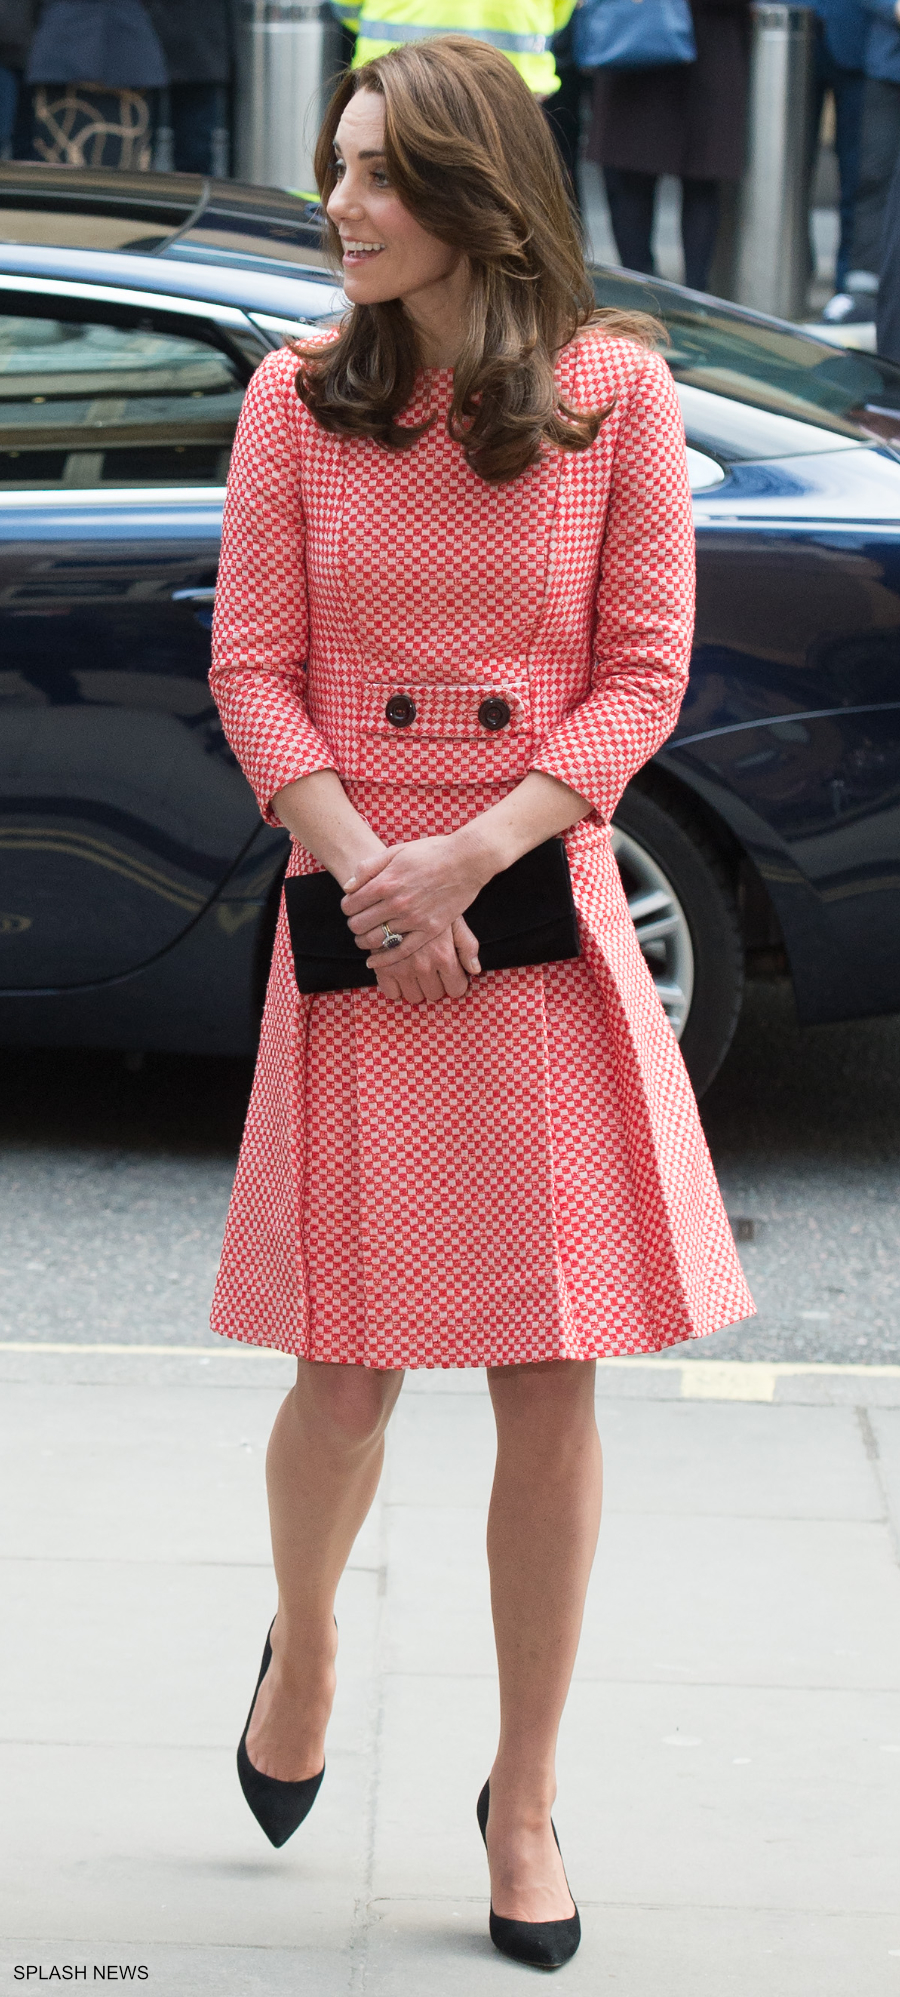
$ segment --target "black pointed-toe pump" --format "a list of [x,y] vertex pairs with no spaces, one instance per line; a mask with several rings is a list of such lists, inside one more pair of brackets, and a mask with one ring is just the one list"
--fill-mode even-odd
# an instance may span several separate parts
[[[529,1922],[498,1916],[491,1905],[489,1927],[490,1937],[497,1949],[511,1959],[525,1965],[545,1970],[554,1970],[568,1962],[577,1951],[581,1938],[580,1918],[577,1907],[571,1917],[555,1921]],[[489,1782],[486,1782],[477,1802],[477,1819],[485,1845],[490,1801]],[[554,1838],[559,1850],[559,1842],[551,1819]]]
[[324,1764],[318,1775],[298,1781],[283,1781],[264,1774],[253,1766],[247,1751],[246,1740],[260,1686],[271,1663],[271,1625],[266,1640],[259,1676],[245,1727],[237,1751],[237,1768],[244,1797],[262,1829],[275,1847],[281,1847],[299,1826],[312,1808],[325,1772]]

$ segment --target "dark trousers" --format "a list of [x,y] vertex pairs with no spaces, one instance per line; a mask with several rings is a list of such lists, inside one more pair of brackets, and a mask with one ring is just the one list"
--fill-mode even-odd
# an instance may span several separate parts
[[11,157],[13,136],[16,120],[21,78],[19,73],[4,65],[0,65],[0,160]]
[[[229,91],[224,83],[174,83],[161,94],[160,125],[166,135],[162,143],[171,156],[164,161],[174,171],[226,177],[230,170],[229,149]],[[156,162],[161,163],[159,150]]]
[[[604,167],[604,176],[612,226],[618,252],[626,268],[650,273],[654,270],[651,243],[658,176],[624,169]],[[682,178],[681,232],[685,267],[685,283],[693,290],[706,291],[714,251],[719,220],[720,190],[717,180]]]
[[876,317],[876,343],[878,354],[900,363],[900,155],[898,159],[890,182],[885,206],[882,242],[882,255]]
[[881,267],[882,238],[888,193],[895,165],[900,153],[900,84],[867,78],[864,86],[858,182],[849,266],[853,271],[865,271],[877,275]]
[[[859,177],[861,136],[865,79],[862,73],[842,68],[832,59],[821,33],[818,42],[812,129],[815,144],[817,140],[825,94],[831,90],[835,106],[835,148],[838,166],[840,191],[840,235],[835,277],[835,290],[842,291],[849,271]],[[810,172],[815,163],[810,159]]]

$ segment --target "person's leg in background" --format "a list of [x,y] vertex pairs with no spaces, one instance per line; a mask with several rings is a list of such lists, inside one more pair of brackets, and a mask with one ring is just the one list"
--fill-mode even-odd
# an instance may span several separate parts
[[[860,146],[865,78],[863,72],[840,66],[831,54],[820,22],[818,26],[813,111],[811,123],[808,170],[811,193],[819,142],[822,112],[826,93],[831,91],[835,109],[835,152],[838,164],[840,231],[835,270],[835,296],[844,293],[849,270],[859,175]],[[810,273],[815,270],[815,253],[810,240]]]
[[878,354],[900,363],[900,155],[898,159],[889,187],[885,210],[880,279],[877,301],[876,328],[876,345]]
[[11,141],[10,157],[14,160],[23,160],[32,157],[33,111],[33,96],[32,91],[21,77],[19,84]]
[[865,78],[863,91],[859,143],[859,169],[845,284],[823,310],[823,320],[836,323],[855,320],[871,320],[875,316],[886,203],[893,170],[900,151],[900,85],[881,79]]
[[843,291],[849,269],[860,165],[860,149],[865,79],[862,72],[843,69],[834,64],[830,85],[835,101],[835,148],[838,164],[840,188],[840,234],[836,265],[835,290]]
[[175,171],[207,175],[219,178],[227,177],[230,170],[230,135],[228,127],[228,89],[225,84],[180,82],[169,85],[169,94],[172,136],[173,166]]
[[628,269],[653,274],[652,236],[657,176],[630,170],[605,166],[603,170],[612,227],[621,263]]
[[720,184],[715,179],[682,178],[681,230],[685,269],[685,284],[693,290],[706,291],[717,237],[720,209]]
[[16,123],[21,77],[19,72],[0,63],[0,160],[6,160],[13,156],[13,136]]

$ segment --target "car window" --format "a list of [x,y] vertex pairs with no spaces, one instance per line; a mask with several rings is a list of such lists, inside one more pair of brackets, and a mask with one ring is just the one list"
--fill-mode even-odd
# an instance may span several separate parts
[[280,275],[290,274],[291,270],[333,271],[333,263],[317,239],[308,242],[302,238],[281,237],[261,226],[256,232],[228,227],[227,220],[219,224],[216,217],[204,222],[183,234],[167,253],[167,259],[193,260],[275,272]]
[[39,206],[4,205],[0,186],[0,241],[4,242],[153,254],[166,243],[183,218],[176,210],[169,214],[155,210],[145,216],[113,207],[107,209],[96,205],[92,213],[70,204],[56,208],[50,203]]
[[[226,195],[219,185],[172,247],[176,254],[260,268],[276,267],[283,275],[287,266],[330,269],[329,260],[322,246],[321,212],[313,202],[266,189],[249,198],[238,189]],[[260,197],[274,204],[269,212],[261,211]]]
[[322,246],[321,212],[316,201],[275,188],[256,188],[205,180],[199,176],[96,171],[21,162],[0,162],[0,241],[155,255],[165,253],[285,274],[286,268],[329,268]]
[[68,246],[105,251],[127,250],[151,255],[189,222],[199,205],[205,185],[200,177],[149,175],[125,172],[105,175],[91,170],[6,161],[0,163],[0,240],[10,243]]
[[158,314],[122,324],[101,318],[6,312],[0,314],[0,489],[223,484],[244,387],[238,365],[226,352],[199,338],[168,330]]
[[714,300],[691,299],[676,287],[597,269],[592,273],[598,304],[649,312],[663,321],[670,342],[663,350],[677,382],[701,390],[857,441],[874,439],[900,445],[900,368],[875,356],[829,346],[788,327],[752,318]]

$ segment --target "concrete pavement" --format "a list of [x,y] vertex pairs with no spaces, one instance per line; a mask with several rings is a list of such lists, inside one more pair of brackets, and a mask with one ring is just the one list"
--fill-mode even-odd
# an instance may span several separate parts
[[[273,1601],[263,1490],[264,1442],[291,1364],[247,1349],[54,1349],[27,1342],[0,1347],[2,1529],[0,1991],[61,1986],[52,1966],[87,1969],[71,1986],[138,1980],[157,1997],[467,1997],[524,1986],[529,1973],[501,1960],[486,1941],[486,1870],[473,1805],[491,1757],[497,1713],[483,1540],[493,1425],[482,1375],[413,1375],[395,1417],[381,1499],[357,1546],[340,1597],[341,1677],[325,1783],[310,1820],[280,1854],[269,1848],[240,1798],[233,1762]],[[600,1418],[607,1460],[607,1512],[561,1753],[557,1823],[586,1936],[564,1978],[565,1990],[639,1997],[882,1997],[900,1990],[900,1542],[900,1369],[799,1367],[687,1361],[673,1357],[600,1369]]]

